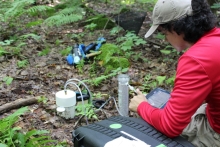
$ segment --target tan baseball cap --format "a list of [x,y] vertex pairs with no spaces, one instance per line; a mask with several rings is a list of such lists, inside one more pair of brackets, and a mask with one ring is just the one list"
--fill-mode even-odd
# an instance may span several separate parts
[[158,0],[154,8],[152,16],[153,23],[151,27],[145,35],[145,38],[147,38],[154,33],[154,32],[158,27],[160,24],[164,24],[173,20],[175,20],[187,15],[192,15],[192,13],[191,0]]

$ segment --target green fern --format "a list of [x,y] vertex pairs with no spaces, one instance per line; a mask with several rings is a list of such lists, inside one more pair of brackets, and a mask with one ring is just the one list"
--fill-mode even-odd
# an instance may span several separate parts
[[[62,6],[62,10],[58,11],[55,15],[48,18],[44,21],[45,24],[49,26],[60,26],[66,24],[67,24],[78,21],[82,19],[84,14],[85,13],[83,8],[80,6],[83,4],[81,0],[73,0],[75,1],[70,0],[69,1],[59,4]],[[58,8],[60,7],[58,6],[57,6]]]
[[0,13],[2,16],[3,17],[4,17],[4,13],[8,10],[8,7],[9,9],[11,5],[11,1],[1,1],[0,9]]
[[45,10],[53,9],[51,7],[43,5],[38,5],[40,6],[33,6],[26,10],[28,11],[25,12],[33,14],[34,13],[47,11]]
[[98,14],[98,15],[93,16],[89,17],[83,22],[82,23],[81,25],[86,26],[93,24],[95,24],[95,26],[93,25],[94,26],[93,30],[96,29],[94,30],[102,29],[106,28],[104,29],[112,29],[115,25],[115,24],[112,20],[107,17],[108,16]]
[[220,7],[220,3],[215,3],[210,7],[214,9],[219,9]]
[[18,68],[22,68],[27,66],[29,64],[28,60],[24,59],[26,60],[20,60],[22,61],[18,60],[17,63]]
[[[4,22],[2,21],[4,21],[4,17],[3,14],[0,14],[0,21]],[[1,25],[0,27],[1,29]]]
[[105,74],[107,74],[112,70],[116,69],[120,67],[122,68],[126,68],[130,66],[128,59],[127,59],[122,56],[121,56],[123,52],[123,51],[119,49],[116,45],[107,43],[108,44],[105,44],[99,49],[103,52],[99,55],[98,55],[96,59],[101,60],[103,62],[102,66],[104,66],[106,70],[105,69]]
[[57,141],[51,139],[51,137],[47,135],[49,132],[45,130],[33,130],[29,131],[26,133],[21,132],[21,128],[17,127],[13,127],[13,126],[18,120],[19,116],[23,114],[28,111],[28,108],[26,107],[22,107],[24,108],[21,108],[14,113],[5,118],[1,119],[0,122],[0,146],[15,147],[43,147],[51,147],[52,144]]
[[18,117],[28,110],[27,107],[23,107],[25,108],[22,108],[16,111],[16,112],[1,120],[0,121],[0,143],[6,143],[7,141],[7,145],[10,146],[12,144],[14,144],[12,140],[13,136],[13,133],[15,129],[12,129],[13,124],[18,120]]
[[[98,116],[96,114],[94,110],[95,109],[93,104],[89,104],[89,103],[82,105],[83,104],[78,104],[76,107],[76,113],[77,111],[76,116],[82,115],[86,115],[88,119],[92,119],[93,118],[97,120],[98,120]],[[85,111],[84,113],[84,109],[85,107]]]
[[114,54],[120,54],[121,52],[119,48],[115,45],[113,44],[107,43],[103,45],[102,45],[100,49],[102,52],[102,53],[97,56],[97,59],[103,61],[103,64],[107,64],[110,60],[110,59],[113,55]]
[[119,74],[120,73],[126,73],[128,70],[128,68],[124,68],[118,67],[117,69],[111,70],[111,73],[106,75],[102,75],[98,77],[96,76],[95,78],[91,78],[87,80],[83,80],[83,82],[86,82],[92,84],[90,85],[98,86],[105,80],[106,80],[111,77],[113,77]]
[[129,59],[127,59],[123,57],[111,57],[109,61],[105,66],[106,70],[105,69],[105,74],[109,73],[111,71],[120,67],[121,68],[128,68],[130,64],[128,60]]
[[24,13],[24,7],[33,3],[34,3],[34,0],[20,0],[22,1],[18,0],[16,0],[13,2],[12,3],[10,7],[5,13],[5,18],[8,19],[11,17],[15,17]]
[[[31,16],[43,14],[41,13],[43,12],[50,13],[50,10],[53,10],[53,13],[55,12],[54,10],[57,10],[57,13],[51,15],[51,13],[49,18],[45,19],[44,23],[48,26],[60,26],[66,24],[67,24],[78,21],[82,19],[85,13],[84,9],[82,7],[83,3],[82,0],[69,0],[62,3],[56,6],[55,8],[44,5],[36,6],[35,4],[34,6],[35,0],[15,0],[13,1],[7,2],[3,2],[3,6],[0,6],[0,21],[5,22],[14,22],[19,19],[20,16],[27,15],[33,15]],[[36,22],[36,21],[33,22],[36,24],[41,24],[41,21]],[[29,21],[27,25],[30,25]]]
[[102,75],[93,79],[90,80],[92,81],[90,81],[92,85],[97,86],[99,86],[102,82],[108,78],[108,76]]
[[48,9],[51,9],[51,7],[47,6],[30,6],[35,3],[35,0],[14,0],[13,2],[9,2],[11,3],[10,8],[5,12],[5,16],[4,14],[6,20],[13,18],[17,18],[22,15],[25,14],[29,14],[35,12],[35,13],[44,11]]
[[0,46],[0,57],[6,54],[11,54],[5,50],[5,49]]
[[53,16],[52,16],[48,18],[44,21],[45,24],[49,26],[59,26],[70,23],[75,22],[82,19],[82,15],[78,14],[67,14],[69,15],[62,14],[58,14]]
[[3,80],[6,84],[8,86],[12,83],[13,79],[12,77],[8,76],[7,76],[3,78]]
[[30,34],[23,35],[18,38],[21,39],[27,39],[29,37],[33,38],[34,40],[39,41],[39,38],[40,40],[41,36],[31,33],[28,33]]

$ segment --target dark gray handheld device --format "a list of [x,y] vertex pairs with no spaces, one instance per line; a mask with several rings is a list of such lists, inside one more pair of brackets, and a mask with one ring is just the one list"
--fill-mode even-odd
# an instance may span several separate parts
[[149,103],[153,106],[157,108],[164,108],[164,107],[169,99],[170,97],[170,92],[161,88],[155,88],[154,90],[150,91],[151,92],[147,94],[146,97]]

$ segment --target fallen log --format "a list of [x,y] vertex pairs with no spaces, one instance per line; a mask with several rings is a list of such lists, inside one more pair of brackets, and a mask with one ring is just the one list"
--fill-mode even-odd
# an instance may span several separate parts
[[34,97],[25,99],[21,98],[23,99],[18,99],[12,102],[8,103],[5,104],[0,106],[0,114],[2,114],[9,111],[13,109],[17,109],[23,106],[26,106],[37,103],[38,99]]

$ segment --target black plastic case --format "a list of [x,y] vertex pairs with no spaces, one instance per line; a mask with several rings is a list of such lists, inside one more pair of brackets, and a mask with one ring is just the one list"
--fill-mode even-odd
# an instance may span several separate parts
[[[74,147],[104,147],[105,144],[110,141],[121,136],[132,140],[132,138],[128,137],[119,131],[123,131],[143,141],[148,144],[152,147],[162,146],[164,145],[168,147],[194,147],[192,144],[180,136],[172,139],[162,134],[155,129],[150,125],[140,118],[125,117],[119,116],[114,116],[102,121],[80,127],[73,131],[72,136],[73,134],[73,139]],[[109,127],[113,124],[120,124],[122,128],[114,129]]]

